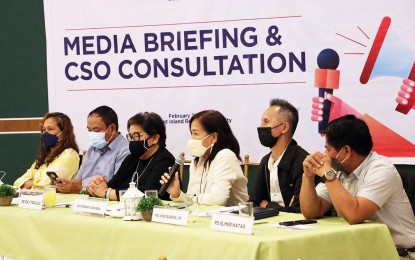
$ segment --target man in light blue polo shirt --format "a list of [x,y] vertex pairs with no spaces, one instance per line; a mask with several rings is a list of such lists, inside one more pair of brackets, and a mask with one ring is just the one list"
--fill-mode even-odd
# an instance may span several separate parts
[[115,175],[125,157],[130,153],[128,141],[118,132],[118,119],[117,115],[113,109],[107,106],[100,106],[89,113],[87,120],[87,126],[91,144],[82,163],[75,180],[67,180],[58,178],[57,180],[62,182],[57,184],[57,191],[63,193],[85,193],[86,187],[88,186],[90,179],[94,176],[105,176],[109,181]]

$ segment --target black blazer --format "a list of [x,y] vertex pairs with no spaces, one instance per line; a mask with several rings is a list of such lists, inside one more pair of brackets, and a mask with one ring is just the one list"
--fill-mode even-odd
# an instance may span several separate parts
[[[304,149],[297,145],[297,142],[293,139],[288,146],[278,166],[278,174],[279,184],[285,206],[281,206],[275,202],[271,202],[270,189],[270,172],[268,168],[268,161],[271,154],[270,153],[263,157],[260,163],[260,170],[257,176],[255,185],[252,193],[249,200],[253,202],[255,206],[259,206],[260,202],[263,200],[269,201],[267,207],[275,208],[281,211],[290,212],[301,213],[299,197],[302,181],[303,167],[302,163],[308,154]],[[316,176],[316,185],[320,182],[320,178]]]

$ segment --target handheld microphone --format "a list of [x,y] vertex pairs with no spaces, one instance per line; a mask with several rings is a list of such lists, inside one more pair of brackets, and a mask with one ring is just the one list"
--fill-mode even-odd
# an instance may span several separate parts
[[169,174],[168,172],[169,178],[166,183],[163,184],[158,193],[159,193],[160,196],[164,196],[165,193],[170,184],[174,178],[174,175],[178,170],[184,163],[185,159],[183,151],[180,155],[176,158],[175,163],[171,168]]

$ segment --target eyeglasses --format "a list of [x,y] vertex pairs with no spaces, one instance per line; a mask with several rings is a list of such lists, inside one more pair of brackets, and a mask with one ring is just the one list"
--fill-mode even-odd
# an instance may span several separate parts
[[141,137],[142,136],[147,134],[145,133],[133,132],[135,133],[129,134],[131,133],[126,134],[126,138],[129,142],[134,141],[140,141]]

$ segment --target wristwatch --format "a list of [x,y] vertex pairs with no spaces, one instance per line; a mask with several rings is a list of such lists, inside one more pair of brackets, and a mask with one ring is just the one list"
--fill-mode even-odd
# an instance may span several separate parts
[[331,170],[326,171],[322,177],[323,184],[324,183],[327,181],[331,181],[335,179],[336,177],[336,173],[333,169],[329,169]]
[[86,187],[83,186],[81,192],[80,190],[80,194],[84,195],[87,194]]

